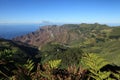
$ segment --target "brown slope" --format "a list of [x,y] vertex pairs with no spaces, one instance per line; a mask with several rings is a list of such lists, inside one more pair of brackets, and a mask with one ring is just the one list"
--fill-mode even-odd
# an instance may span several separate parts
[[25,42],[23,43],[31,44],[35,46],[38,46],[39,47],[44,45],[50,42],[56,42],[65,44],[74,40],[80,39],[77,37],[81,37],[76,33],[77,32],[71,31],[71,29],[67,27],[58,26],[52,25],[54,26],[46,26],[42,27],[36,31],[28,34],[26,35],[20,36],[13,39],[13,40],[18,41]]

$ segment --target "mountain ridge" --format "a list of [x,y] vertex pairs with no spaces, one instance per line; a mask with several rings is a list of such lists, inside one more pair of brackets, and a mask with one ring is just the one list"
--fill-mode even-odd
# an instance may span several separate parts
[[[80,38],[84,38],[84,36],[88,36],[87,35],[85,31],[86,28],[91,28],[87,31],[89,32],[91,30],[91,31],[95,29],[95,27],[97,31],[97,25],[99,29],[100,26],[105,26],[103,27],[108,28],[108,26],[106,25],[101,25],[96,23],[94,24],[88,24],[82,23],[84,24],[65,24],[61,26],[53,25],[44,26],[40,28],[34,32],[32,32],[28,34],[14,38],[13,39],[13,40],[18,41],[20,41],[26,43],[31,44],[35,46],[42,46],[50,42],[56,42],[64,44],[67,44],[75,40],[79,40]],[[102,30],[102,27],[101,28]]]

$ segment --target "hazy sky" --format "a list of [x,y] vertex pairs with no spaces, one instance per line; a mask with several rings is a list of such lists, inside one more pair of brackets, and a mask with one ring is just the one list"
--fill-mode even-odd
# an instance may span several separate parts
[[68,23],[81,23],[83,22],[88,23],[92,23],[96,22],[101,23],[120,23],[120,0],[0,0],[0,23],[39,23],[43,21],[53,22]]

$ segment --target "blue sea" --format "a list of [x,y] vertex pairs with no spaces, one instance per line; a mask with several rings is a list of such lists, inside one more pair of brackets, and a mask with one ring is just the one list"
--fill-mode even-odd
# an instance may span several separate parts
[[33,24],[28,24],[30,25],[26,24],[21,24],[17,25],[19,24],[15,25],[10,25],[6,24],[8,25],[0,25],[0,38],[11,39],[17,36],[19,36],[30,33],[30,32],[37,31],[35,30],[39,29],[40,25],[41,26],[43,25]]

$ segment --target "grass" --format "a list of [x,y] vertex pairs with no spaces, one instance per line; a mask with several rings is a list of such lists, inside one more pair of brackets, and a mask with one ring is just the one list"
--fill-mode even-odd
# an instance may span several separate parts
[[100,55],[111,62],[112,63],[117,64],[115,65],[120,65],[119,58],[120,60],[120,44],[119,46],[120,41],[119,40],[115,40],[113,41],[105,42],[102,47],[102,51],[100,52],[101,54]]

